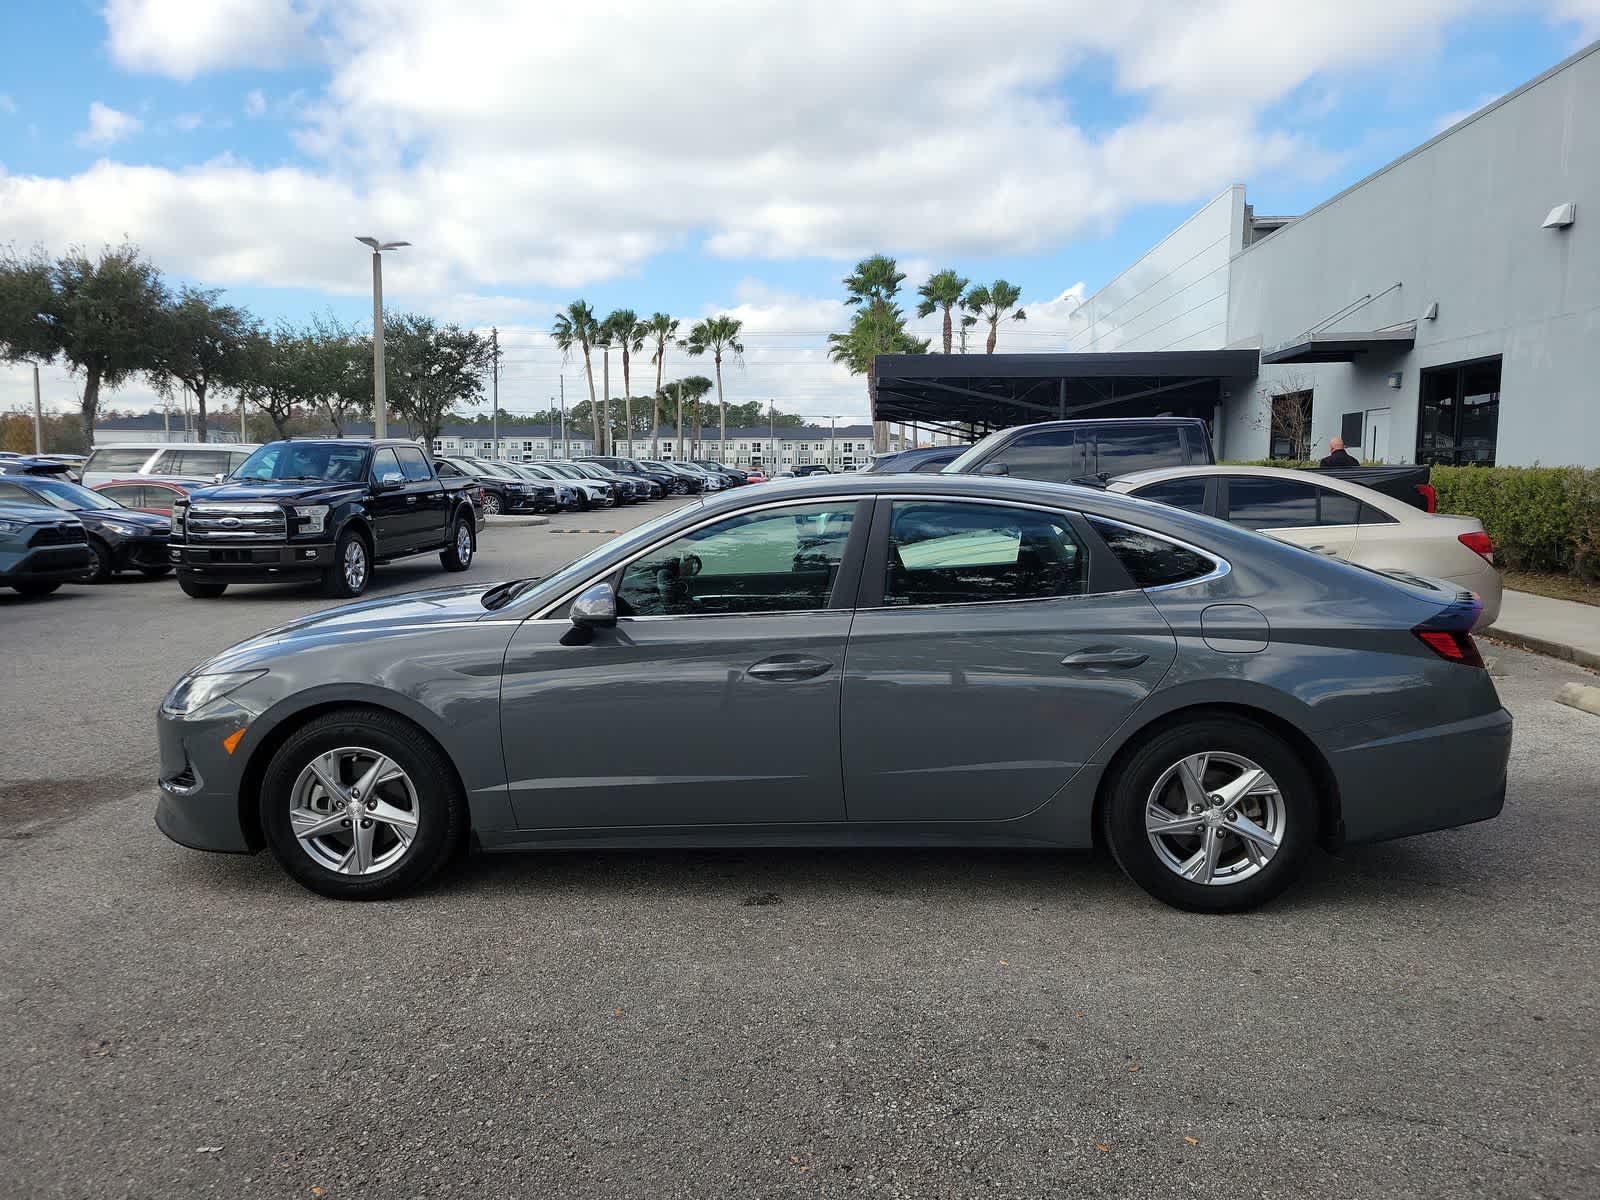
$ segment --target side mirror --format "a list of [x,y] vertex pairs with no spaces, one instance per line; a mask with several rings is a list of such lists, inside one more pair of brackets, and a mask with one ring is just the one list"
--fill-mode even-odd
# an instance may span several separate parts
[[977,473],[981,476],[1009,476],[1009,467],[1004,462],[991,462],[983,465],[979,468]]
[[614,626],[617,621],[616,592],[609,582],[600,582],[589,587],[575,598],[570,608],[570,620],[576,628],[590,630],[597,628]]
[[226,478],[224,473],[219,472],[212,474],[211,481],[214,484],[222,484]]
[[378,490],[383,491],[396,490],[404,486],[406,480],[402,472],[392,471],[383,474],[377,482]]

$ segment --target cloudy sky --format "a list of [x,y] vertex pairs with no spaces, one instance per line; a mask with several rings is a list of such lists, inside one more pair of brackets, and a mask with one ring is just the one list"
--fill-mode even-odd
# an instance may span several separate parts
[[[591,3],[570,9],[518,0],[53,0],[15,0],[0,13],[0,240],[55,249],[132,238],[171,276],[218,287],[271,320],[330,310],[350,321],[370,317],[368,264],[356,233],[415,242],[385,261],[389,305],[503,331],[503,406],[513,410],[545,406],[565,374],[569,399],[581,385],[581,364],[563,363],[542,332],[567,299],[692,317],[728,310],[746,321],[745,366],[727,373],[730,399],[769,399],[810,414],[863,414],[864,386],[825,362],[824,335],[845,323],[838,280],[861,254],[894,253],[916,282],[946,264],[977,280],[1005,277],[1022,285],[1029,322],[1002,332],[1002,349],[1060,348],[1071,308],[1224,186],[1243,181],[1258,212],[1300,212],[1600,36],[1600,0],[1121,0],[744,3]],[[31,397],[27,370],[0,366],[0,409]],[[76,403],[72,380],[51,370],[45,389],[54,408]],[[142,406],[149,393],[133,384],[107,403]],[[679,358],[668,374],[704,369]]]

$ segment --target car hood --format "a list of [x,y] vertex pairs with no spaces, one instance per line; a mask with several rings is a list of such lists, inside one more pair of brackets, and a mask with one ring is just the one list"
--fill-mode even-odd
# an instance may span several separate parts
[[281,481],[257,481],[226,483],[196,490],[189,495],[190,502],[202,504],[209,501],[307,503],[336,503],[365,493],[365,485],[359,482],[299,481]]

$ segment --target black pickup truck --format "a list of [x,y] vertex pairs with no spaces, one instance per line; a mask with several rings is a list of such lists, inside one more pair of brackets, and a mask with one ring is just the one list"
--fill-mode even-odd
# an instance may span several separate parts
[[445,571],[463,571],[471,564],[482,519],[475,508],[472,485],[460,479],[441,480],[416,442],[361,439],[295,439],[268,443],[257,450],[223,482],[175,501],[169,555],[183,591],[193,598],[215,598],[236,582],[281,582],[296,577],[318,576],[327,595],[357,597],[368,587],[373,565],[412,555],[438,551]]

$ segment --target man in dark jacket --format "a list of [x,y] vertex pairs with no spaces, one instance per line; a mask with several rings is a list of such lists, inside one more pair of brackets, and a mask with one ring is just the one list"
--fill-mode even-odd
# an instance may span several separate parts
[[1323,469],[1336,469],[1351,468],[1361,466],[1361,461],[1347,452],[1343,438],[1336,436],[1330,440],[1329,447],[1330,453],[1320,460],[1319,466]]

